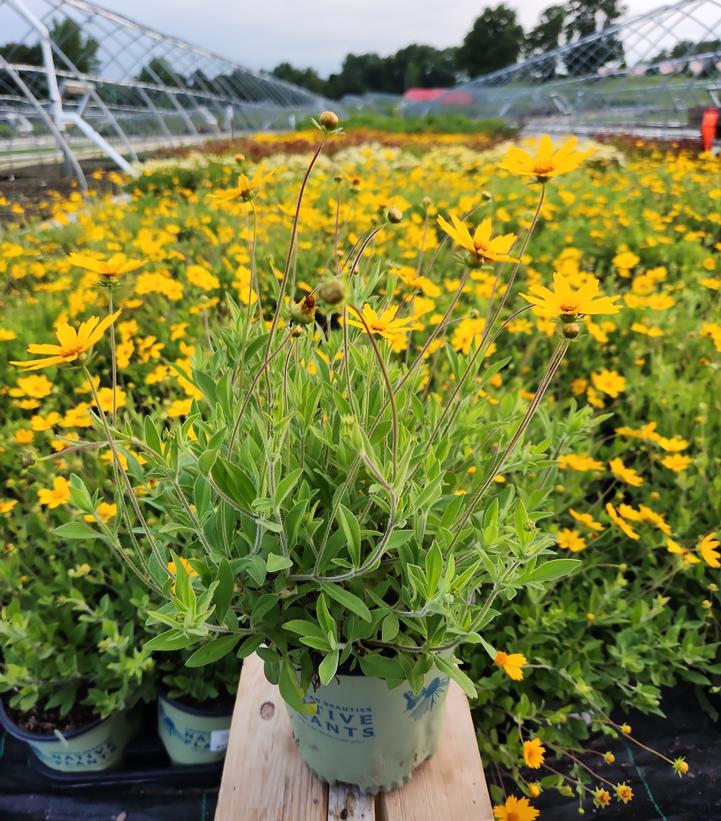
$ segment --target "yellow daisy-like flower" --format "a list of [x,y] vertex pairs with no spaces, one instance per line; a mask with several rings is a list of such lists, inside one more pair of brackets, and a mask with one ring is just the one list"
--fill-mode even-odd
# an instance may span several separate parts
[[273,172],[262,174],[258,169],[250,180],[245,174],[240,174],[237,180],[235,186],[225,189],[219,189],[208,195],[208,198],[216,207],[228,204],[237,200],[244,201],[249,201],[260,187],[272,176]]
[[536,308],[536,313],[547,318],[556,317],[570,321],[584,315],[615,314],[621,309],[616,303],[618,296],[609,297],[600,295],[600,282],[595,276],[579,286],[575,285],[570,278],[555,271],[553,278],[553,290],[539,284],[530,285],[529,294],[520,294]]
[[492,223],[491,218],[485,218],[477,227],[472,236],[466,224],[454,214],[450,214],[452,225],[439,215],[438,222],[443,231],[464,248],[471,252],[475,264],[499,262],[519,262],[517,258],[511,257],[508,253],[518,237],[512,233],[492,237]]
[[397,310],[391,307],[385,308],[379,315],[370,305],[365,304],[359,312],[353,308],[347,308],[351,316],[347,320],[348,325],[362,329],[367,333],[377,334],[389,341],[393,341],[400,335],[408,331],[410,326],[414,321],[413,317],[397,318]]
[[538,769],[543,764],[546,751],[541,742],[537,737],[523,743],[523,755],[525,763],[529,768]]
[[493,809],[494,818],[498,821],[534,821],[538,818],[540,811],[529,804],[528,798],[523,797],[519,799],[514,796],[509,796],[506,800],[504,804],[495,806]]
[[613,458],[609,463],[613,475],[630,485],[634,487],[638,487],[644,482],[643,477],[638,474],[635,470],[626,466],[620,458]]
[[692,462],[691,457],[676,453],[675,453],[665,457],[661,460],[661,464],[665,467],[675,472],[681,472],[687,469]]
[[70,262],[75,266],[96,274],[107,280],[112,280],[143,267],[147,263],[143,260],[128,259],[123,253],[116,253],[107,260],[73,252],[69,256]]
[[622,517],[618,513],[612,504],[608,502],[605,507],[607,513],[612,522],[629,538],[634,540],[638,540],[641,538]]
[[524,176],[532,178],[541,183],[545,183],[553,177],[576,170],[587,157],[593,153],[593,149],[582,151],[576,151],[577,137],[571,137],[559,148],[555,150],[550,135],[543,135],[539,141],[535,156],[515,146],[510,146],[499,167],[516,176]]
[[21,367],[28,371],[74,362],[83,354],[90,350],[94,344],[100,340],[107,329],[120,315],[120,309],[113,314],[107,316],[101,320],[95,316],[82,323],[77,330],[66,323],[61,323],[57,328],[56,333],[59,345],[49,344],[32,344],[28,346],[28,352],[34,354],[45,354],[43,358],[25,361],[11,361],[11,364]]
[[630,786],[624,783],[623,783],[616,786],[615,789],[616,797],[625,804],[631,801],[633,797],[633,792]]
[[675,541],[667,537],[666,542],[666,546],[669,553],[681,556],[685,564],[698,564],[701,560],[693,553]]
[[517,653],[508,654],[503,651],[497,651],[494,661],[497,666],[501,667],[512,680],[518,681],[523,680],[523,674],[522,667],[527,664],[527,659],[523,654]]
[[721,568],[721,563],[718,549],[721,544],[715,537],[715,533],[710,533],[702,538],[697,547],[699,552],[706,563],[713,568]]
[[40,503],[47,506],[48,508],[53,509],[70,500],[70,483],[63,477],[56,477],[53,481],[53,489],[47,489],[43,488],[38,490],[38,496]]
[[572,552],[580,552],[586,548],[586,544],[585,540],[580,534],[578,530],[574,529],[563,528],[558,532],[556,537],[559,548],[567,549]]
[[[179,558],[181,563],[190,577],[197,577],[198,573],[193,569],[188,560],[181,556]],[[174,561],[169,561],[167,564],[167,568],[174,577],[176,575],[177,571],[176,565]]]
[[580,513],[569,507],[569,514],[578,522],[591,530],[597,531],[601,531],[604,529],[601,523],[593,519],[592,515],[588,513]]
[[[109,503],[105,501],[101,501],[96,508],[96,513],[98,517],[103,523],[107,523],[111,519],[115,517],[117,513],[117,505],[114,503]],[[92,523],[96,520],[94,514],[87,514],[83,516],[84,520]]]

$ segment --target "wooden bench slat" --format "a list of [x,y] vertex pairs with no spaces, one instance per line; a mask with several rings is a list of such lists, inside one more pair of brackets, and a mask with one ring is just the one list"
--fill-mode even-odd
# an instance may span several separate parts
[[410,782],[401,789],[376,797],[360,795],[356,789],[338,785],[328,788],[304,764],[298,753],[285,707],[276,687],[266,681],[261,660],[255,655],[245,661],[241,675],[216,813],[216,821],[492,821],[493,817],[473,724],[465,695],[453,682],[449,688],[444,725],[438,752],[416,770]]
[[328,788],[329,797],[328,804],[328,821],[376,821],[375,802],[374,797],[359,793],[358,788],[345,785],[334,785]]
[[268,683],[264,675],[262,661],[255,655],[245,661],[242,669],[216,812],[216,821],[326,821],[328,809],[328,791],[324,784],[305,766],[297,752],[285,706],[276,687]]

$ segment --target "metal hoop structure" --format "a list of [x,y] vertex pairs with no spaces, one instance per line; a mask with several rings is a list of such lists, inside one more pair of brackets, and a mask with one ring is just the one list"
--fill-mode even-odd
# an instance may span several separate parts
[[432,102],[418,106],[417,110],[437,113],[451,109],[463,111],[477,117],[502,116],[534,130],[574,131],[578,133],[625,132],[648,136],[698,134],[697,122],[704,107],[721,104],[721,0],[684,0],[622,21],[594,34],[532,57],[514,65],[457,86]]
[[252,130],[293,128],[297,117],[315,113],[328,105],[326,101],[304,89],[247,68],[207,50],[149,28],[129,18],[84,0],[0,0],[0,37],[5,41],[0,57],[0,169],[25,162],[62,158],[85,188],[79,160],[99,154],[107,156],[120,168],[128,172],[138,153],[160,147],[191,144]]

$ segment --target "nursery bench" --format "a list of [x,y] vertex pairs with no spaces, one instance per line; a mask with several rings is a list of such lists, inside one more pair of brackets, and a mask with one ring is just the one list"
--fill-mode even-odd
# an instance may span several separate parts
[[319,780],[305,765],[297,752],[288,717],[277,687],[266,682],[261,661],[255,654],[244,662],[234,712],[215,818],[219,821],[439,821],[493,821],[492,810],[467,699],[459,687],[452,682],[448,692],[443,734],[436,754],[417,769],[411,781],[402,788],[376,797],[359,794],[356,789],[337,785],[330,787]]

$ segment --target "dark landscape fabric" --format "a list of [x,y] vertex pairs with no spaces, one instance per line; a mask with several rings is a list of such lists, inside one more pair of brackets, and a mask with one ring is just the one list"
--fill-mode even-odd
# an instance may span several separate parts
[[[615,802],[604,810],[595,810],[587,804],[585,816],[579,816],[576,802],[549,790],[532,803],[541,810],[540,821],[577,821],[581,817],[620,821],[721,821],[721,724],[715,722],[699,707],[692,690],[683,688],[668,693],[662,704],[668,719],[638,715],[624,716],[633,727],[634,736],[671,757],[685,755],[691,770],[683,779],[676,778],[669,765],[627,741],[610,742],[602,738],[590,745],[599,750],[612,750],[616,756],[616,765],[602,767],[603,775],[613,782],[627,781],[634,790],[634,800],[627,806]],[[28,766],[28,751],[24,745],[5,735],[0,738],[0,821],[40,820],[47,821],[204,821],[213,821],[218,789],[210,785],[189,789],[178,785],[178,771],[171,768],[167,779],[143,783],[130,782],[97,786],[70,787],[49,782]],[[598,767],[597,756],[592,763]],[[493,776],[487,773],[489,784]]]

